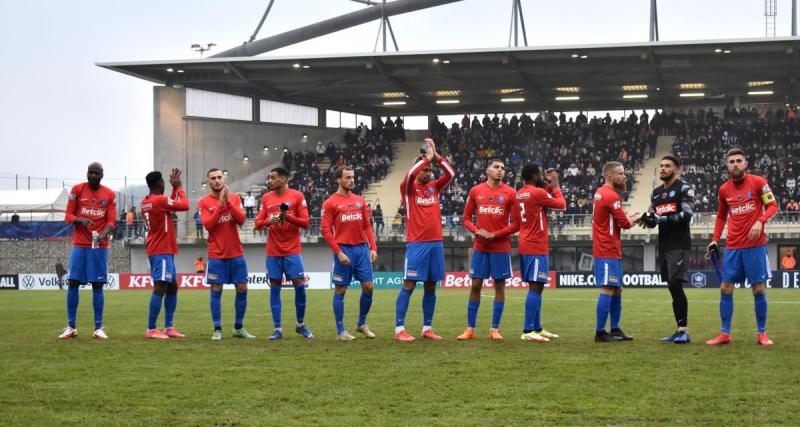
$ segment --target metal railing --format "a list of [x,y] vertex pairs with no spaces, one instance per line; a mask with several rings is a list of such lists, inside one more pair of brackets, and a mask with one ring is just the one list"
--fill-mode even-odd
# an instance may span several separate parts
[[[592,230],[592,214],[551,214],[548,220],[549,230],[551,238],[557,238],[565,236],[579,236],[590,237]],[[378,241],[404,241],[406,229],[403,221],[396,221],[394,217],[383,217],[381,221],[373,221],[373,230]],[[788,233],[800,233],[800,212],[780,212],[765,226],[769,235]],[[471,240],[472,236],[463,226],[460,216],[447,216],[440,219],[445,237],[451,237],[457,240]],[[712,235],[717,213],[701,212],[694,214],[691,223],[691,232],[696,235]],[[179,240],[188,241],[203,239],[207,236],[207,232],[193,220],[178,220],[177,225]],[[266,242],[267,233],[263,230],[255,230],[255,219],[247,219],[240,229],[240,238],[244,243]],[[309,228],[300,232],[305,242],[321,241],[320,218],[312,216]],[[636,226],[623,233],[636,236],[657,235],[657,229],[646,229]],[[143,229],[136,230],[129,227],[127,232],[121,236],[125,238],[144,239]]]
[[[551,238],[568,237],[590,237],[592,228],[592,214],[569,214],[553,213],[548,218],[549,231]],[[406,226],[403,220],[393,217],[385,217],[373,221],[373,230],[378,241],[405,241]],[[800,212],[780,212],[770,220],[766,227],[768,234],[773,236],[781,234],[792,233],[800,235]],[[123,221],[117,221],[113,236],[119,240],[125,240],[134,243],[144,243],[145,227],[139,219],[128,225]],[[205,239],[207,231],[193,219],[179,219],[175,221],[179,242],[189,242]],[[460,216],[446,216],[439,219],[443,228],[443,235],[457,240],[470,239],[472,235],[463,226]],[[717,213],[706,212],[699,212],[692,215],[691,230],[694,235],[712,235]],[[255,219],[247,219],[243,225],[239,227],[241,240],[246,243],[265,242],[267,235],[266,230],[255,230]],[[301,230],[301,236],[305,242],[313,242],[321,240],[320,217],[311,217],[309,229]],[[657,234],[657,229],[644,229],[637,226],[623,232],[629,235],[643,237]],[[27,222],[22,220],[20,224]]]

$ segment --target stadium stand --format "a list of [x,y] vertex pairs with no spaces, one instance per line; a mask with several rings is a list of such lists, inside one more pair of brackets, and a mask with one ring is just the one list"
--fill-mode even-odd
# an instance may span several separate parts
[[528,162],[538,162],[545,168],[555,168],[562,178],[562,186],[568,204],[566,214],[591,214],[591,200],[595,187],[602,182],[599,172],[604,162],[613,160],[623,162],[628,174],[629,191],[633,186],[633,174],[642,164],[649,147],[655,143],[656,134],[651,130],[646,112],[640,117],[633,114],[625,120],[612,120],[610,116],[589,119],[581,113],[575,120],[567,119],[564,113],[539,114],[534,121],[526,114],[509,118],[485,115],[481,121],[476,115],[471,121],[465,116],[461,124],[455,123],[449,128],[439,122],[431,124],[437,141],[444,141],[443,152],[454,165],[458,165],[456,178],[444,195],[443,212],[451,217],[461,215],[470,188],[485,179],[484,173],[486,162],[494,157],[505,161],[507,169],[505,183],[516,187],[521,181],[519,174],[523,165]]
[[798,200],[798,177],[800,173],[800,133],[794,109],[784,110],[726,109],[720,114],[709,109],[675,114],[676,122],[674,128],[676,140],[673,150],[683,162],[684,179],[696,187],[695,212],[715,212],[717,207],[716,195],[719,187],[727,178],[724,160],[726,151],[735,147],[744,150],[748,159],[750,172],[765,177],[770,184],[779,201],[781,210],[794,211]]

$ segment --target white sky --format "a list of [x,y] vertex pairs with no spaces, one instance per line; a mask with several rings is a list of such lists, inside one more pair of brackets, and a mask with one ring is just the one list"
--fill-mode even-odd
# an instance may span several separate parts
[[[4,149],[0,161],[0,189],[14,188],[14,174],[20,174],[20,188],[27,188],[27,175],[70,183],[84,179],[87,164],[95,160],[105,164],[106,184],[113,188],[121,185],[123,176],[139,182],[153,166],[152,84],[94,66],[94,62],[195,58],[199,56],[188,47],[194,43],[216,42],[216,53],[249,39],[269,0],[226,1],[218,0],[82,0],[78,1],[2,0],[0,4],[0,82],[4,83],[0,104],[0,143]],[[530,46],[647,41],[648,35],[649,0],[562,0],[558,1],[522,0]],[[507,47],[511,0],[466,0],[456,3],[390,18],[401,51],[442,49]],[[762,37],[765,33],[764,0],[660,0],[659,5],[660,40],[688,40]],[[348,0],[277,0],[260,33],[261,38],[366,7]],[[289,55],[372,52],[379,25],[376,21],[266,54]],[[790,36],[791,0],[778,0],[777,36]],[[33,179],[31,188],[44,188],[44,179]]]

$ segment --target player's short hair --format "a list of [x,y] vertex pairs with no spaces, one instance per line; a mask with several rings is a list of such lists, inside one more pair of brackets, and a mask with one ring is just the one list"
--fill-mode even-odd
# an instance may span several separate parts
[[618,167],[625,167],[619,162],[614,161],[610,161],[605,163],[603,167],[602,172],[603,177],[606,177],[610,172]]
[[489,160],[486,165],[487,168],[496,162],[504,165],[505,167],[505,162],[501,159],[497,158],[493,158]]
[[671,155],[667,155],[663,157],[662,160],[667,160],[672,162],[676,167],[680,167],[681,166],[679,160],[675,157]]
[[98,169],[102,171],[103,171],[103,167],[101,163],[97,162],[93,162],[88,165],[87,169]]
[[541,173],[541,169],[538,165],[534,164],[527,164],[522,168],[521,175],[525,182],[530,182],[533,178],[534,175]]
[[726,158],[736,155],[742,155],[740,156],[746,157],[744,152],[742,149],[738,148],[733,148],[729,150],[726,155]]
[[272,171],[269,172],[274,172],[283,177],[287,177],[289,176],[289,172],[283,167],[276,167],[270,170]]
[[162,173],[159,171],[152,171],[146,175],[146,182],[149,189],[153,190],[159,183],[163,178]]
[[216,172],[221,170],[218,168],[212,168],[207,171],[207,178],[212,172]]
[[345,165],[338,167],[335,172],[335,178],[339,179],[343,177],[343,172],[346,171],[353,171],[353,168],[349,166]]

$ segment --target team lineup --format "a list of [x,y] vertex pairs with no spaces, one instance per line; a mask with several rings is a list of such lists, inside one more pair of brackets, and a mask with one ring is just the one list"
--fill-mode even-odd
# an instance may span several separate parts
[[[517,190],[503,183],[507,165],[498,158],[486,163],[486,180],[470,189],[462,219],[464,228],[474,236],[469,269],[471,283],[466,310],[466,328],[456,339],[463,342],[477,338],[477,322],[484,282],[492,279],[494,291],[489,339],[502,342],[500,327],[505,305],[505,284],[513,275],[511,235],[518,233],[519,272],[527,285],[521,341],[547,342],[560,336],[542,327],[543,291],[548,281],[549,261],[548,212],[567,208],[557,172],[530,162],[521,169],[522,186]],[[598,289],[594,341],[606,343],[634,340],[621,329],[623,260],[621,231],[633,227],[658,228],[658,267],[671,295],[676,330],[661,341],[683,344],[691,342],[688,327],[688,302],[682,286],[689,280],[693,187],[679,178],[681,165],[677,158],[665,155],[659,164],[661,185],[653,190],[650,207],[644,214],[624,212],[622,195],[627,189],[624,165],[608,161],[602,168],[603,181],[594,194],[592,237],[595,282]],[[748,163],[742,150],[732,148],[725,156],[728,179],[719,189],[716,223],[706,254],[720,276],[720,333],[705,343],[712,346],[732,343],[733,292],[737,283],[750,283],[754,299],[757,344],[770,346],[774,344],[766,334],[767,307],[766,282],[771,276],[764,225],[778,212],[778,204],[765,178],[747,173]],[[405,210],[406,246],[402,286],[396,298],[394,340],[406,342],[443,339],[433,331],[437,283],[444,279],[445,269],[440,194],[452,181],[456,171],[447,159],[438,153],[433,139],[425,139],[426,148],[405,175],[399,190]],[[377,336],[366,323],[373,301],[373,264],[379,256],[369,207],[363,198],[353,193],[356,178],[353,167],[341,166],[334,171],[338,188],[321,206],[321,233],[332,253],[331,282],[333,287],[332,306],[337,340],[356,340],[345,326],[345,298],[351,281],[360,282],[359,312],[354,331],[369,339]],[[64,221],[74,225],[67,283],[67,326],[58,338],[76,338],[80,285],[91,284],[95,339],[108,339],[103,323],[104,298],[103,285],[107,280],[109,237],[116,223],[116,192],[100,184],[104,174],[102,164],[90,163],[86,181],[71,188]],[[267,232],[265,267],[274,329],[268,340],[283,338],[281,289],[287,281],[294,288],[295,332],[308,340],[315,337],[304,321],[307,301],[300,232],[311,224],[304,194],[288,187],[289,171],[277,166],[266,177],[270,190],[263,195],[255,226]],[[211,340],[223,340],[222,295],[224,284],[235,285],[233,337],[248,339],[257,338],[243,327],[248,303],[248,268],[238,230],[246,219],[239,195],[228,190],[222,170],[212,167],[205,176],[210,192],[197,202],[202,224],[207,231],[208,262],[205,280],[210,288]],[[181,170],[174,168],[167,178],[172,189],[168,197],[163,173],[154,170],[145,177],[150,192],[140,203],[146,231],[146,249],[153,283],[144,338],[161,340],[186,337],[173,324],[179,296],[175,263],[178,246],[173,212],[189,211],[190,204],[181,182]],[[406,316],[412,296],[418,283],[423,283],[421,334],[416,336],[405,329]],[[724,253],[718,245],[727,226]],[[156,326],[163,307],[164,329]]]

